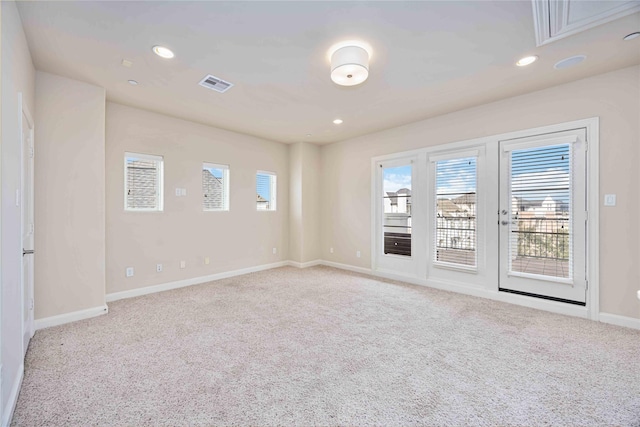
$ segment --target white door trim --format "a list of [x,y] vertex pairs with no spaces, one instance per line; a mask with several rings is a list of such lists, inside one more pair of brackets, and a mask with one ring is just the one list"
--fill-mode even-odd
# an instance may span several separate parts
[[[28,107],[24,101],[23,93],[21,91],[18,96],[20,139],[20,216],[20,239],[19,258],[21,262],[20,276],[21,292],[21,345],[22,355],[24,355],[26,350],[24,347],[24,336],[27,331],[29,333],[29,337],[33,337],[35,332],[33,310],[30,320],[25,325],[25,282],[23,262],[23,238],[26,225],[24,222],[25,207],[24,194],[25,181],[24,176],[25,172],[24,167],[24,139],[23,135],[28,131],[28,138],[33,147],[34,141],[34,121]],[[28,290],[28,294],[31,299],[34,299],[33,279],[32,277],[31,289]],[[35,189],[33,180],[34,172],[32,166],[31,175],[31,187]],[[32,201],[35,195],[31,194]],[[24,123],[23,117],[28,121]]]

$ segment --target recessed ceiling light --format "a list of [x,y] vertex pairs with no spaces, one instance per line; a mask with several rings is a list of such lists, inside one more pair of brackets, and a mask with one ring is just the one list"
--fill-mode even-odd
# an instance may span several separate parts
[[174,57],[175,56],[173,52],[169,49],[163,46],[157,45],[152,48],[154,53],[161,57],[166,59],[170,59]]
[[567,58],[566,58],[558,62],[554,65],[554,68],[559,70],[561,69],[565,69],[576,65],[582,62],[586,59],[586,55],[578,55]]
[[534,56],[529,56],[521,58],[521,59],[516,62],[516,65],[520,67],[529,65],[536,61],[538,58],[538,56],[532,55]]
[[310,137],[313,135],[311,134],[306,134],[306,137]]
[[634,32],[627,35],[623,38],[624,41],[628,41],[636,38],[640,36],[640,31],[636,32]]
[[333,123],[337,125],[338,125],[343,123],[343,120],[341,119],[337,119],[333,120]]
[[139,83],[135,80],[128,80],[128,83],[134,86],[137,86]]

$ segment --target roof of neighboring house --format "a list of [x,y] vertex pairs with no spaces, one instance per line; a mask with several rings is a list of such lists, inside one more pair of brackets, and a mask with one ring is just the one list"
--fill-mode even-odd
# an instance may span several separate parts
[[457,212],[463,212],[464,210],[459,206],[454,203],[448,199],[437,199],[437,209],[439,213],[445,215]]
[[453,199],[451,199],[452,202],[458,205],[466,205],[475,204],[476,202],[476,193],[474,192],[470,192],[462,195]]

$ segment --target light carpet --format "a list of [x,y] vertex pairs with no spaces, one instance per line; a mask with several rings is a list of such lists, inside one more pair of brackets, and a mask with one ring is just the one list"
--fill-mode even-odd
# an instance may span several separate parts
[[640,331],[573,318],[483,299],[365,276],[326,267],[315,267],[302,270],[286,267],[111,303],[105,316],[38,331],[28,350],[24,380],[12,426],[73,426],[322,425],[547,426],[640,426]]

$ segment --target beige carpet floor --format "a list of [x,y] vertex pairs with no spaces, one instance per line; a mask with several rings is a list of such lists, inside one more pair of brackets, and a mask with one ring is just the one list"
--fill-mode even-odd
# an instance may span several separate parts
[[42,426],[279,425],[488,426],[640,426],[640,331],[633,330],[428,288],[387,281],[325,267],[304,269],[282,268],[112,303],[108,315],[36,332],[28,351],[25,376],[12,426]]

